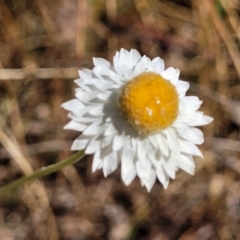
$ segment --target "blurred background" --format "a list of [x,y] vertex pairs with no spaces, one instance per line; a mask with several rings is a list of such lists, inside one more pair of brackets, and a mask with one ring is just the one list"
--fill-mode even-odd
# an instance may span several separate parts
[[180,170],[166,191],[158,181],[149,194],[141,185],[137,177],[128,188],[121,181],[119,169],[105,179],[101,171],[91,174],[92,156],[87,156],[81,161],[58,172],[23,186],[13,191],[10,197],[0,197],[0,240],[122,240],[126,239],[137,240],[221,240],[240,239],[240,179],[239,142],[240,110],[239,100],[240,94],[240,1],[236,0],[89,0],[56,0],[52,1],[40,0],[0,0],[0,186],[42,167],[58,162],[71,155],[70,148],[73,139],[79,135],[75,132],[63,130],[63,126],[68,122],[67,113],[59,106],[74,97],[74,79],[78,78],[78,68],[92,68],[92,57],[102,57],[111,61],[116,51],[123,47],[129,50],[133,48],[152,58],[159,56],[164,59],[167,68],[171,66],[181,69],[181,79],[189,81],[191,86],[188,95],[196,95],[203,100],[202,111],[216,120],[208,126],[204,127],[205,143],[199,148],[203,151],[204,159],[196,158],[196,172],[193,177]]

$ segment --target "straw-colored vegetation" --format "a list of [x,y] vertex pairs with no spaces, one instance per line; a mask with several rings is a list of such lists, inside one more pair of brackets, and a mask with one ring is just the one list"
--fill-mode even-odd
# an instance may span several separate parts
[[73,80],[78,77],[78,69],[92,67],[92,57],[103,57],[111,61],[114,53],[122,47],[128,49],[134,48],[152,58],[159,56],[164,59],[167,66],[172,66],[181,70],[181,78],[191,83],[189,94],[193,93],[203,100],[202,110],[215,119],[213,123],[203,128],[206,142],[201,146],[205,159],[196,158],[196,172],[193,177],[179,170],[176,178],[165,191],[158,181],[150,193],[141,187],[137,178],[128,188],[121,182],[119,170],[104,179],[102,171],[91,174],[92,157],[88,156],[71,166],[15,188],[7,195],[0,196],[0,240],[96,240],[100,239],[121,240],[128,239],[135,240],[223,240],[240,239],[240,162],[239,158],[240,92],[240,2],[236,0],[107,0],[56,0],[52,1],[34,0],[0,0],[0,185],[3,186],[42,167],[59,162],[71,155],[70,149],[71,143],[78,133],[62,130],[67,121],[67,114],[59,105],[73,98],[75,85]]

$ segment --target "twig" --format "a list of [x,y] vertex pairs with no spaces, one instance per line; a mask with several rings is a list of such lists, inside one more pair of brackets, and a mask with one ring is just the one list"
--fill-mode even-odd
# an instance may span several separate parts
[[74,79],[79,77],[78,74],[78,68],[46,68],[26,69],[21,68],[19,69],[0,69],[0,81],[3,80],[21,80],[25,79],[29,77],[34,77],[38,79],[52,79],[56,78],[61,79]]
[[209,13],[209,17],[210,17],[212,21],[220,36],[224,42],[228,50],[234,64],[237,72],[240,78],[240,58],[239,51],[232,37],[231,38],[231,34],[226,26],[217,13],[212,1],[206,0],[203,1],[203,2],[207,8]]
[[[58,140],[54,141],[48,141],[37,143],[21,146],[20,147],[24,155],[27,151],[29,155],[33,155],[41,153],[56,152],[61,151],[63,146],[66,146],[70,148],[72,141],[63,141]],[[10,156],[8,151],[6,149],[2,148],[0,148],[0,159],[8,158]]]
[[205,140],[205,143],[213,148],[215,148],[221,150],[228,150],[238,152],[240,152],[240,142],[238,141],[228,139],[218,138],[209,138]]

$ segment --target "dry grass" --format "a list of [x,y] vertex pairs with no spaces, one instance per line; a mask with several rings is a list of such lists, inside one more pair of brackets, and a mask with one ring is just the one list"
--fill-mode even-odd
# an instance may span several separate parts
[[205,159],[196,159],[197,168],[194,177],[180,171],[171,183],[167,191],[157,182],[149,194],[141,187],[138,178],[128,187],[124,186],[120,178],[119,170],[105,179],[101,171],[91,174],[91,156],[86,157],[78,163],[59,172],[22,187],[13,192],[10,199],[0,198],[0,240],[58,240],[94,240],[103,239],[118,240],[122,239],[141,240],[203,240],[212,239],[221,240],[240,239],[240,176],[239,147],[240,106],[239,101],[240,89],[240,3],[236,0],[199,1],[195,0],[121,0],[73,0],[37,1],[21,0],[0,0],[0,184],[3,185],[25,174],[29,174],[34,170],[61,160],[70,155],[70,143],[78,134],[61,129],[67,121],[66,113],[59,105],[73,97],[75,85],[72,80],[77,77],[77,69],[85,67],[92,68],[92,56],[103,57],[111,61],[115,51],[122,47],[128,49],[134,48],[152,58],[158,56],[162,57],[168,66],[173,66],[181,70],[181,77],[191,83],[191,91],[198,95],[204,102],[202,109],[206,114],[215,117],[215,122],[203,128],[206,140],[202,148]]

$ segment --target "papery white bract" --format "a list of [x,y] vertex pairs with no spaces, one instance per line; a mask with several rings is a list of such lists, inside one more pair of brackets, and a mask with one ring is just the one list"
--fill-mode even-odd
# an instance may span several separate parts
[[[61,105],[69,112],[68,116],[72,119],[64,128],[82,132],[78,138],[73,142],[72,150],[81,150],[85,149],[86,154],[94,154],[92,169],[93,172],[102,168],[104,176],[110,175],[121,164],[121,176],[124,183],[128,186],[137,175],[140,179],[142,186],[145,186],[149,192],[157,178],[162,184],[165,189],[168,187],[169,179],[174,179],[177,170],[182,169],[190,174],[194,173],[195,163],[194,165],[193,156],[198,156],[203,157],[201,152],[196,145],[204,142],[202,131],[194,127],[209,124],[213,119],[196,110],[198,110],[202,102],[196,96],[184,96],[189,87],[189,83],[179,80],[180,71],[171,67],[165,70],[163,60],[158,57],[152,60],[145,56],[141,57],[138,51],[134,50],[129,51],[122,49],[113,57],[113,65],[104,59],[98,58],[93,59],[94,66],[92,70],[84,69],[79,71],[80,79],[75,80],[79,87],[76,90],[76,98]],[[177,94],[177,113],[176,117],[169,126],[154,132],[148,132],[148,129],[139,130],[127,119],[119,101],[124,88],[132,80],[147,75],[152,76],[158,76],[171,84],[174,88]],[[144,94],[139,95],[139,99],[134,100],[134,104],[140,104],[143,97],[146,101]],[[165,102],[168,102],[167,93],[163,93],[166,98]],[[165,108],[161,111],[164,115]]]

